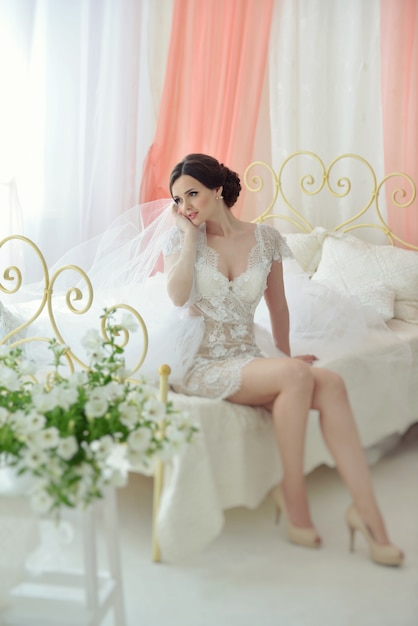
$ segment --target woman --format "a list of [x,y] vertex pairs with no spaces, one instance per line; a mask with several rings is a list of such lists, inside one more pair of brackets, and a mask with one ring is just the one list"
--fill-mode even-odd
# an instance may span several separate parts
[[[353,502],[346,514],[352,549],[355,530],[363,533],[369,545],[371,559],[379,564],[398,566],[403,562],[403,552],[390,542],[372,487],[369,471],[343,381],[335,372],[313,367],[316,356],[310,354],[291,358],[289,342],[289,316],[283,281],[282,257],[291,255],[285,241],[275,228],[264,224],[247,223],[236,218],[230,210],[238,198],[241,187],[238,175],[212,157],[201,154],[190,154],[174,167],[170,179],[170,190],[174,203],[172,210],[175,225],[169,232],[164,250],[168,295],[177,307],[183,307],[191,319],[203,319],[203,332],[194,360],[176,391],[186,394],[225,399],[234,403],[267,407],[271,412],[283,467],[283,481],[273,492],[278,512],[283,514],[290,542],[317,549],[322,542],[311,521],[303,468],[303,459],[306,424],[310,409],[318,409],[324,439],[334,459],[338,470],[351,494]],[[263,294],[269,311],[273,338],[278,351],[276,357],[266,357],[257,345],[254,332],[254,312]]]

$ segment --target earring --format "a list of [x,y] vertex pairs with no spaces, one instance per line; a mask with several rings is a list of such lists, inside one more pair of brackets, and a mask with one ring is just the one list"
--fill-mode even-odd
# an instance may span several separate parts
[[218,201],[219,200],[219,196],[216,196],[216,200]]

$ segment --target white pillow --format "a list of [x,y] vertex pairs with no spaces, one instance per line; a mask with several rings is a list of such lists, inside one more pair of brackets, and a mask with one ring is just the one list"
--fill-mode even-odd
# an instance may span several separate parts
[[[328,234],[323,244],[321,259],[317,270],[312,279],[326,282],[336,288],[364,300],[365,294],[370,293],[367,297],[369,305],[382,310],[386,319],[388,312],[387,308],[393,293],[395,297],[394,308],[394,317],[413,323],[418,323],[418,252],[406,250],[387,245],[377,245],[365,242],[351,235],[337,234]],[[382,301],[382,285],[389,292]],[[373,299],[373,293],[379,294]]]
[[284,235],[289,246],[296,260],[305,272],[311,277],[316,270],[321,256],[321,251],[322,241],[326,233],[325,229],[318,227],[310,233],[289,233]]
[[362,288],[360,285],[355,294],[350,293],[350,295],[354,295],[360,302],[364,306],[370,307],[379,317],[385,321],[388,321],[394,318],[395,312],[395,291],[380,281],[376,281],[372,288],[368,287]]

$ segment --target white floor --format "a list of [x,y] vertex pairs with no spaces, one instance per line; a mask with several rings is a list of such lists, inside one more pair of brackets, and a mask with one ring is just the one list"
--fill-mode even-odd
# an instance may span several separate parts
[[[418,426],[405,435],[401,445],[372,468],[374,483],[392,538],[406,551],[406,561],[401,569],[378,566],[367,559],[367,548],[363,539],[358,535],[355,554],[348,553],[348,533],[343,520],[344,511],[349,502],[348,495],[334,470],[320,468],[308,478],[313,516],[325,544],[318,552],[291,545],[285,540],[282,527],[274,524],[273,504],[268,498],[257,510],[237,509],[227,511],[223,533],[206,551],[181,564],[156,564],[151,562],[151,526],[152,480],[139,475],[131,475],[128,487],[118,491],[121,552],[127,626],[411,626],[418,625]],[[114,625],[113,617],[109,615],[102,626]],[[29,620],[24,626],[32,626]]]

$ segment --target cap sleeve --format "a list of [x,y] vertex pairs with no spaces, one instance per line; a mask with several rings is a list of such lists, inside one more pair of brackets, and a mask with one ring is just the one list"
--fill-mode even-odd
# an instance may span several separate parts
[[284,258],[293,258],[293,254],[286,241],[285,237],[281,235],[279,231],[275,228],[269,225],[262,224],[265,242],[271,254],[272,261],[280,261]]

